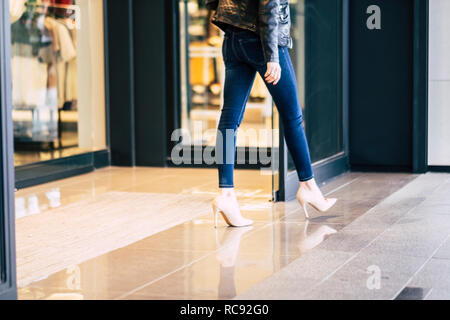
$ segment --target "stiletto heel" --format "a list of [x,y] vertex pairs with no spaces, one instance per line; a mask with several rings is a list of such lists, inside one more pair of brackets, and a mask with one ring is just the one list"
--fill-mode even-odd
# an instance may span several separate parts
[[215,227],[217,230],[218,226],[218,214],[219,214],[217,210],[215,213]]
[[307,219],[309,219],[310,218],[308,213],[307,210],[307,204],[305,203],[301,203],[304,213],[304,214],[306,218]]
[[215,221],[214,225],[217,230],[218,227],[218,217],[219,211],[214,202],[212,205],[214,217],[214,221]]
[[233,203],[233,199],[223,196],[218,196],[213,202],[212,206],[215,217],[215,227],[218,228],[218,218],[219,212],[225,221],[229,226],[236,227],[243,227],[252,225],[253,221],[249,219],[244,218],[241,214],[238,206]]

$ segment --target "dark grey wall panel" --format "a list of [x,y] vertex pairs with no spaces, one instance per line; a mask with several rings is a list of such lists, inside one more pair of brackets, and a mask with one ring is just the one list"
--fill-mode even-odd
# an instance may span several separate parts
[[167,153],[166,149],[167,143],[167,125],[166,115],[168,106],[166,104],[166,72],[167,68],[166,49],[166,4],[171,1],[163,0],[133,0],[134,55],[135,95],[135,121],[136,151],[136,164],[144,166],[160,166],[165,165]]
[[[351,0],[350,5],[350,99],[350,159],[352,167],[384,167],[410,170],[412,166],[412,127],[413,85],[413,0]],[[381,29],[370,30],[366,24],[368,19],[367,8],[372,5],[378,5],[381,10]]]
[[109,102],[111,161],[113,165],[136,166],[162,166],[166,165],[167,149],[167,69],[167,8],[171,1],[157,0],[107,0],[108,39],[107,44],[108,60]]
[[135,149],[134,121],[135,117],[134,94],[134,67],[132,0],[107,0],[107,7],[106,20],[107,26],[106,49],[108,58],[109,108],[109,122],[111,157],[111,161],[113,165],[133,166],[136,162]]
[[428,171],[428,84],[429,74],[428,70],[429,34],[429,0],[414,0],[414,91],[413,114],[413,126],[414,130],[413,147],[413,173],[424,173]]
[[305,87],[306,99],[305,119],[307,136],[310,146],[312,162],[316,162],[335,155],[344,150],[342,124],[342,24],[342,0],[305,0],[305,13],[306,21],[305,26],[306,72]]

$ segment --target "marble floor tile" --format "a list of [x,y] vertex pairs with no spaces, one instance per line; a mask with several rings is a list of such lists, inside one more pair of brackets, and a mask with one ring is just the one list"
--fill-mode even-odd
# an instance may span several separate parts
[[188,251],[172,252],[153,250],[138,248],[134,249],[132,245],[124,249],[120,249],[90,260],[79,265],[73,266],[27,286],[26,288],[20,288],[20,292],[41,292],[46,294],[40,299],[45,299],[54,294],[60,293],[81,295],[86,298],[95,296],[101,299],[114,299],[119,295],[149,283],[174,271],[182,268],[205,256],[204,253]]
[[250,255],[240,254],[235,256],[234,252],[230,255],[229,251],[223,253],[211,255],[190,266],[176,272],[168,275],[157,282],[151,283],[144,287],[139,287],[118,298],[123,299],[134,299],[137,297],[150,297],[156,295],[165,295],[182,299],[230,299],[243,292],[257,283],[263,280],[290,263],[295,259],[288,256],[278,256],[273,254],[261,253],[255,253]]
[[446,241],[439,249],[433,257],[433,258],[442,259],[450,259],[450,239],[447,239]]
[[443,289],[437,289],[433,288],[431,289],[430,289],[428,294],[424,297],[424,300],[439,300],[446,301],[450,300],[450,290],[447,289],[449,288]]
[[[379,203],[379,199],[366,198],[368,199],[356,200],[339,199],[335,206],[325,213],[320,212],[311,207],[308,208],[308,212],[310,216],[309,221],[314,223],[333,224],[343,224],[347,225],[349,224]],[[281,220],[283,221],[296,222],[302,222],[307,221],[303,210],[300,206],[299,208]]]
[[[221,217],[218,230],[214,228],[212,211],[119,249],[107,253],[66,269],[19,289],[19,298],[25,299],[230,299],[242,297],[253,298],[300,298],[355,297],[355,292],[363,292],[355,298],[380,298],[400,290],[415,267],[424,259],[423,252],[431,253],[442,240],[447,224],[445,218],[416,216],[402,217],[413,207],[421,205],[424,211],[437,204],[441,213],[447,204],[436,199],[446,191],[440,175],[426,176],[424,183],[435,198],[418,200],[419,189],[412,189],[410,202],[401,194],[389,200],[391,196],[417,179],[417,175],[397,174],[347,173],[320,186],[327,196],[340,198],[338,204],[328,213],[313,212],[311,220],[306,221],[298,202],[271,203],[272,178],[256,170],[236,170],[237,193],[243,215],[256,221],[250,228],[228,228]],[[24,216],[32,214],[44,214],[56,206],[62,207],[84,199],[95,199],[105,193],[115,191],[146,194],[158,193],[214,196],[217,192],[217,174],[215,169],[169,168],[125,168],[111,167],[88,174],[22,190],[16,194],[16,204]],[[364,266],[370,263],[378,263],[389,276],[385,292],[364,292]],[[409,232],[417,232],[406,243],[400,232],[403,227]],[[426,232],[420,230],[420,225],[439,232],[433,236],[426,237]],[[377,242],[376,238],[399,221],[398,225]],[[402,256],[394,254],[405,250],[422,253]],[[446,245],[435,257],[446,258]],[[373,241],[375,250],[365,249]],[[365,255],[353,259],[354,255],[362,251]],[[401,269],[400,276],[393,275],[396,269]],[[351,274],[359,280],[352,284]]]
[[413,287],[432,288],[433,291],[437,290],[450,292],[450,259],[443,259],[433,258],[423,267],[411,281],[408,285]]

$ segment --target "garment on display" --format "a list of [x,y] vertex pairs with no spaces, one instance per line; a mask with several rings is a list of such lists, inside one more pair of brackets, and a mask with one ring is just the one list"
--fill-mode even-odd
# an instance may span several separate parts
[[10,17],[11,23],[12,23],[16,22],[23,14],[26,8],[25,9],[25,4],[27,0],[10,0],[9,4],[10,6],[10,11],[11,19]]
[[78,95],[77,61],[75,11],[72,1],[64,0],[36,1],[10,0],[12,47],[12,80],[13,114],[15,138],[15,143],[50,143],[54,147],[61,138],[62,125],[61,112],[76,110]]

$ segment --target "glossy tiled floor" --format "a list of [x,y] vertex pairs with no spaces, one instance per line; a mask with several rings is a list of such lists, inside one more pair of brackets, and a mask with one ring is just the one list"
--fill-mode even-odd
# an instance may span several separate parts
[[[450,299],[450,202],[448,195],[450,191],[450,175],[430,173],[420,176],[379,203],[369,211],[341,229],[338,233],[302,256],[273,276],[259,283],[241,295],[236,299],[253,299],[257,300],[274,299],[394,299],[404,300]],[[355,191],[354,195],[366,194],[365,189]],[[384,179],[377,181],[384,184]]]
[[[239,198],[244,215],[256,221],[255,226],[248,228],[235,229],[227,228],[223,222],[218,230],[213,228],[213,218],[211,214],[206,214],[122,248],[72,266],[19,289],[19,299],[229,299],[243,293],[255,285],[268,278],[320,244],[325,239],[339,236],[339,231],[392,194],[414,180],[417,176],[404,174],[368,174],[350,173],[333,180],[322,188],[326,193],[340,198],[338,205],[326,214],[317,215],[307,223],[303,217],[296,202],[271,203],[271,177],[262,175],[257,171],[238,171],[236,180],[239,187]],[[16,198],[18,218],[36,214],[45,214],[52,207],[63,206],[87,198],[94,199],[100,195],[112,191],[131,192],[200,194],[214,196],[216,189],[216,170],[201,169],[109,168],[86,175],[19,191]]]

